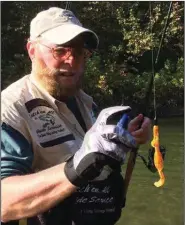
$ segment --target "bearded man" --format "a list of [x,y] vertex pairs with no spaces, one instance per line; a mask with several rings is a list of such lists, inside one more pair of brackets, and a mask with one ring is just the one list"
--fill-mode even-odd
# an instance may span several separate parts
[[[140,115],[129,122],[127,132],[121,132],[113,126],[107,124],[108,118],[114,114],[127,112],[130,108],[125,106],[110,107],[101,112],[96,121],[93,115],[93,109],[95,105],[92,98],[82,91],[81,85],[86,62],[98,45],[98,37],[94,32],[83,27],[79,21],[71,11],[53,7],[39,13],[31,22],[30,37],[27,44],[28,53],[32,63],[32,69],[31,74],[25,76],[2,91],[2,128],[1,135],[2,139],[1,182],[2,192],[1,219],[3,223],[18,224],[22,220],[22,224],[73,225],[113,225],[120,217],[125,202],[124,195],[124,180],[121,174],[121,168],[127,152],[138,144],[147,143],[151,127],[150,120]],[[140,129],[138,129],[140,122],[143,121]]]

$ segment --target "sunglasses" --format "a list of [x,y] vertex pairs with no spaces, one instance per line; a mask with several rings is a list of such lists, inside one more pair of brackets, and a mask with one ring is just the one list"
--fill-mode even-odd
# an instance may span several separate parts
[[79,46],[71,47],[65,47],[61,46],[55,47],[50,47],[44,44],[39,41],[38,42],[39,44],[49,49],[50,49],[51,52],[53,56],[56,60],[60,60],[64,61],[68,59],[72,54],[73,56],[73,57],[78,59],[80,58],[84,58],[86,60],[90,58],[92,56],[93,52],[93,51],[87,48]]

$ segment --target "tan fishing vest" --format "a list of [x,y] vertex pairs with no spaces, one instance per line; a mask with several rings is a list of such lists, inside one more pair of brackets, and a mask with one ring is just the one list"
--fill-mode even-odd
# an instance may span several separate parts
[[[32,75],[27,75],[25,76],[2,91],[1,100],[2,111],[1,121],[7,123],[22,134],[32,145],[34,156],[32,167],[33,171],[39,171],[50,167],[65,161],[69,155],[75,153],[80,148],[85,133],[73,114],[68,108],[65,103],[58,101],[51,96],[35,82]],[[92,106],[93,102],[92,98],[80,90],[76,96],[75,96],[81,113],[88,130],[91,127],[95,120],[92,110]]]

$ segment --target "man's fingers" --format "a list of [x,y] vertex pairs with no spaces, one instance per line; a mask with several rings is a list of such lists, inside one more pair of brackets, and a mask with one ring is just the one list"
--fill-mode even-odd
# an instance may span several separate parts
[[140,129],[136,130],[131,132],[131,134],[135,139],[138,144],[143,144],[150,140],[151,136],[151,123],[150,119],[145,117],[142,124]]
[[145,117],[141,126],[141,128],[146,129],[146,128],[149,129],[150,127],[150,130],[152,126],[151,121],[149,118]]
[[139,128],[141,129],[131,132],[131,134],[134,138],[138,138],[141,137],[142,133],[143,135],[143,128]]
[[141,123],[144,117],[142,114],[139,114],[139,115],[130,121],[128,125],[128,131],[131,132],[135,131],[135,130],[139,129],[139,128],[141,125]]
[[134,125],[138,125],[138,123],[142,121],[144,116],[142,115],[144,114],[139,114],[139,115],[135,117],[135,118],[130,121],[130,124],[132,125],[136,124]]

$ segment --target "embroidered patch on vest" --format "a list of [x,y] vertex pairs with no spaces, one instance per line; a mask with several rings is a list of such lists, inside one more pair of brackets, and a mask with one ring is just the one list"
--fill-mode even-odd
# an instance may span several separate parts
[[37,142],[38,143],[43,147],[50,147],[56,145],[61,144],[68,141],[75,140],[74,136],[73,136],[64,123],[53,109],[46,100],[37,98],[25,103],[26,108],[28,112],[30,119],[28,122],[30,126],[32,134],[33,134]]
[[38,98],[34,98],[36,99],[33,99],[25,103],[26,108],[29,114],[34,108],[35,108],[39,106],[45,106],[51,108],[52,108],[46,100]]

